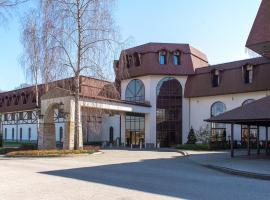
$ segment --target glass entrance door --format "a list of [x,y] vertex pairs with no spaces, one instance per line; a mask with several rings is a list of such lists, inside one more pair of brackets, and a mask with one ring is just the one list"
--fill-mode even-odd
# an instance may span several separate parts
[[140,143],[144,144],[145,134],[145,124],[144,126],[145,120],[144,122],[145,118],[143,114],[141,114],[130,113],[126,115],[126,135],[125,133],[126,139],[126,146],[131,146],[135,147],[140,145]]

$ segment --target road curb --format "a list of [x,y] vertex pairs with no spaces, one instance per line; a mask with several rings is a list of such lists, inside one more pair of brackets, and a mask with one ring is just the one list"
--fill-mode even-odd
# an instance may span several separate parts
[[[196,164],[207,168],[210,169],[224,173],[241,177],[251,178],[256,179],[270,181],[270,174],[266,174],[251,172],[240,170],[233,169],[231,168],[223,167],[211,164],[204,164],[200,162],[196,161],[192,159],[188,159],[191,161]],[[179,150],[178,152],[184,155],[185,156],[191,156],[190,154],[185,151]]]
[[270,181],[270,175],[266,174],[262,174],[250,172],[238,170],[230,168],[222,167],[214,165],[208,164],[200,164],[203,166],[207,168],[211,169],[228,174],[240,176],[250,178],[264,180]]
[[175,150],[179,153],[183,155],[181,156],[187,157],[191,155],[187,152],[183,150]]

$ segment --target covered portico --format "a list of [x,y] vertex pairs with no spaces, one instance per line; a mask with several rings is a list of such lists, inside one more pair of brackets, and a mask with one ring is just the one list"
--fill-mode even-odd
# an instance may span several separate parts
[[[234,126],[235,124],[248,126],[247,151],[248,156],[252,155],[251,154],[250,135],[250,126],[265,127],[265,153],[268,154],[268,129],[270,126],[270,96],[267,96],[243,106],[234,109],[214,117],[205,120],[205,121],[213,123],[218,123],[231,124],[231,143],[230,141],[231,149],[231,157],[234,157]],[[260,129],[258,127],[257,140],[257,154],[260,154],[260,141],[259,139],[260,135],[259,131]]]
[[[40,121],[38,141],[38,149],[56,149],[56,140],[55,127],[56,119],[64,124],[63,145],[63,149],[74,149],[75,121],[75,99],[73,94],[68,90],[60,88],[54,88],[41,97],[41,102]],[[91,109],[95,109],[109,113],[117,114],[124,117],[126,113],[137,113],[146,115],[150,113],[150,105],[141,103],[133,103],[115,99],[100,98],[80,97],[79,104],[79,111],[80,115],[79,120],[79,146],[83,148],[83,132],[82,113],[88,109],[91,114]],[[124,135],[125,131],[125,124],[121,125],[121,119],[120,124],[121,128],[120,129],[120,135]]]

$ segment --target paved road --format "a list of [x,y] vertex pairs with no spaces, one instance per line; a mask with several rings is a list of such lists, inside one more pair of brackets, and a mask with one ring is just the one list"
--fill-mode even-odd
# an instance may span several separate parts
[[0,200],[29,200],[33,199],[42,200],[104,200],[108,199],[127,200],[137,200],[145,199],[149,200],[162,199],[226,200],[231,199],[235,200],[240,199],[248,200],[265,199],[270,200],[270,182],[244,178],[229,175],[210,170],[195,164],[187,158],[183,157],[178,153],[171,152],[139,151],[107,150],[103,154],[97,155],[61,158],[23,159],[8,159],[0,158]]

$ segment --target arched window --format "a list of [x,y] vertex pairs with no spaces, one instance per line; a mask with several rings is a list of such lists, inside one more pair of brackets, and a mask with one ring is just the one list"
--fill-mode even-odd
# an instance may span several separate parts
[[31,141],[31,128],[29,128],[28,131],[28,140]]
[[109,139],[110,143],[113,143],[114,137],[114,131],[112,125],[110,128],[109,135]]
[[[246,125],[241,125],[241,142],[243,147],[245,147],[247,145],[248,139],[248,131],[250,132],[250,139],[252,143],[256,144],[257,137],[258,131],[258,127],[256,126],[251,126],[250,125],[249,130],[248,130],[248,126]],[[254,99],[249,99],[245,100],[242,104],[242,106],[244,106],[255,101]]]
[[224,103],[220,102],[214,102],[216,103],[212,104],[211,109],[211,117],[216,116],[225,112],[226,111],[226,107]]
[[174,51],[173,60],[174,65],[180,65],[181,63],[180,55],[180,51],[179,50],[175,50],[177,51]]
[[167,64],[167,51],[165,50],[163,50],[159,52],[159,62],[162,66],[163,65]]
[[60,143],[63,143],[63,127],[60,127],[59,130],[59,136],[60,138],[59,137]]
[[133,79],[135,80],[130,81],[126,89],[125,94],[125,98],[127,101],[140,102],[144,102],[145,100],[145,89],[144,85],[142,81],[137,79]]
[[[214,142],[221,141],[225,141],[226,139],[226,125],[221,123],[212,123],[211,126],[211,141]],[[225,112],[226,111],[226,107],[224,103],[220,102],[215,102],[211,107],[211,117],[219,115]]]
[[156,120],[157,142],[162,147],[170,146],[174,146],[178,144],[182,144],[182,87],[180,83],[176,78],[166,77],[159,82],[156,89],[156,97],[157,101],[156,106]]
[[7,140],[7,128],[5,128],[5,138],[3,139]]
[[23,131],[21,127],[20,129],[20,141],[22,141],[23,135]]
[[12,140],[16,139],[14,137],[15,135],[14,128],[12,128]]

